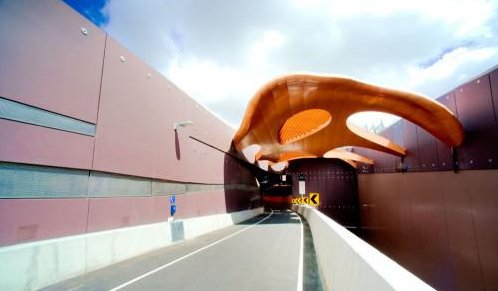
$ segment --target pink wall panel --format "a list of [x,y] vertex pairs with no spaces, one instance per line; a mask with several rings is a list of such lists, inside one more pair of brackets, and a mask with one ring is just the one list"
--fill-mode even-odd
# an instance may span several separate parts
[[0,199],[0,245],[7,245],[24,242],[78,234],[84,233],[87,219],[88,202],[87,199]]
[[153,220],[157,222],[166,221],[169,216],[170,218],[170,203],[169,196],[156,196],[155,195],[154,200]]
[[[0,26],[0,58],[2,62],[0,69],[0,96],[94,123],[96,119],[105,40],[105,33],[60,1],[41,0],[43,1],[0,1],[0,18],[3,22]],[[80,27],[86,27],[89,32],[86,36],[82,34]]]
[[45,165],[74,168],[91,169],[93,146],[93,138],[88,136],[26,124],[0,119],[0,135],[1,139],[0,154],[0,161]]
[[[170,214],[170,207],[169,196],[158,196],[154,197],[124,197],[102,198],[90,198],[88,228],[88,232],[98,231],[151,223],[166,221]],[[225,198],[225,194],[223,190],[218,191],[198,192],[176,195],[177,212],[175,218],[186,218],[217,214],[226,213]]]
[[[94,164],[93,169],[132,175],[180,181],[211,183],[223,183],[223,154],[189,137],[192,135],[207,143],[229,144],[233,130],[227,127],[217,128],[213,125],[220,122],[213,116],[197,105],[180,90],[155,71],[129,52],[109,37],[106,48],[106,55],[97,129]],[[195,124],[178,130],[176,134],[173,128],[173,122],[191,120]]]
[[225,193],[222,189],[218,191],[203,192],[191,193],[176,196],[177,214],[176,212],[175,217],[182,218],[186,218],[200,216],[211,215],[215,214],[226,213],[225,198]]
[[[109,38],[107,42],[104,71],[99,111],[99,121],[97,128],[94,162],[94,169],[113,172],[148,177],[153,175],[152,165],[153,161],[152,146],[155,142],[154,135],[167,134],[163,132],[154,132],[154,106],[160,106],[152,101],[151,93],[150,80],[147,76],[148,68],[139,59],[132,55],[115,41]],[[127,59],[123,63],[120,59],[121,55]]]
[[115,198],[89,198],[88,226],[87,231],[91,232],[112,229],[156,222],[154,219],[155,217],[154,197],[119,197]]

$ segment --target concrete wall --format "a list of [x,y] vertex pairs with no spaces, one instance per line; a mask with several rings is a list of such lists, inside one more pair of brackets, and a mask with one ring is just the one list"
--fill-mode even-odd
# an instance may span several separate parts
[[252,210],[186,219],[112,230],[22,244],[0,248],[0,290],[35,290],[78,275],[163,247],[170,245],[176,241],[192,238],[248,219],[262,213],[262,207]]
[[382,174],[358,175],[363,237],[370,243],[430,284],[438,290],[498,290],[498,234],[495,229],[498,224],[498,170],[475,170],[458,172],[441,172]]
[[311,231],[321,276],[326,290],[348,290],[352,291],[369,290],[415,290],[419,291],[426,290],[435,290],[428,285],[380,252],[319,211],[310,207],[293,205],[293,209],[299,213],[308,221]]

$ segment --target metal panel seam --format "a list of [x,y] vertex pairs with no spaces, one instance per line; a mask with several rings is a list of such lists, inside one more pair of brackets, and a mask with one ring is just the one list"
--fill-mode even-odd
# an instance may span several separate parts
[[100,105],[101,95],[102,91],[103,75],[104,75],[105,57],[107,44],[107,40],[109,36],[106,32],[106,34],[104,40],[103,58],[102,61],[101,75],[99,87],[99,94],[97,104],[97,113],[95,127],[95,133],[93,142],[92,159],[91,169],[93,170],[94,169],[95,151],[96,140],[97,136],[98,124]]

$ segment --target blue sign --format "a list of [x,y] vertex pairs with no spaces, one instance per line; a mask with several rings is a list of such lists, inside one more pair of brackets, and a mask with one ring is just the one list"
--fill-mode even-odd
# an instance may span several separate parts
[[170,196],[170,204],[174,204],[173,205],[176,203],[176,199],[175,196],[171,195],[173,196]]
[[170,215],[173,216],[174,216],[174,215],[176,212],[176,204],[175,206],[174,204],[170,206]]

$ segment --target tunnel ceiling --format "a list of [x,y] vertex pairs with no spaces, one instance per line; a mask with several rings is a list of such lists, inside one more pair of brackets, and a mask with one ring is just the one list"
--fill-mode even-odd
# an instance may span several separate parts
[[275,166],[274,170],[281,169],[291,160],[300,158],[321,157],[343,159],[355,167],[355,162],[374,163],[371,159],[354,154],[343,149],[344,147],[355,146],[368,148],[400,156],[406,155],[405,148],[379,135],[368,132],[348,122],[348,118],[357,112],[375,111],[393,114],[410,121],[421,127],[449,146],[458,146],[463,142],[464,134],[463,127],[451,111],[438,102],[418,94],[385,88],[343,77],[309,74],[291,74],[272,80],[258,91],[249,103],[241,125],[234,137],[234,143],[238,151],[243,153],[249,161],[257,161],[260,166],[269,167]]

